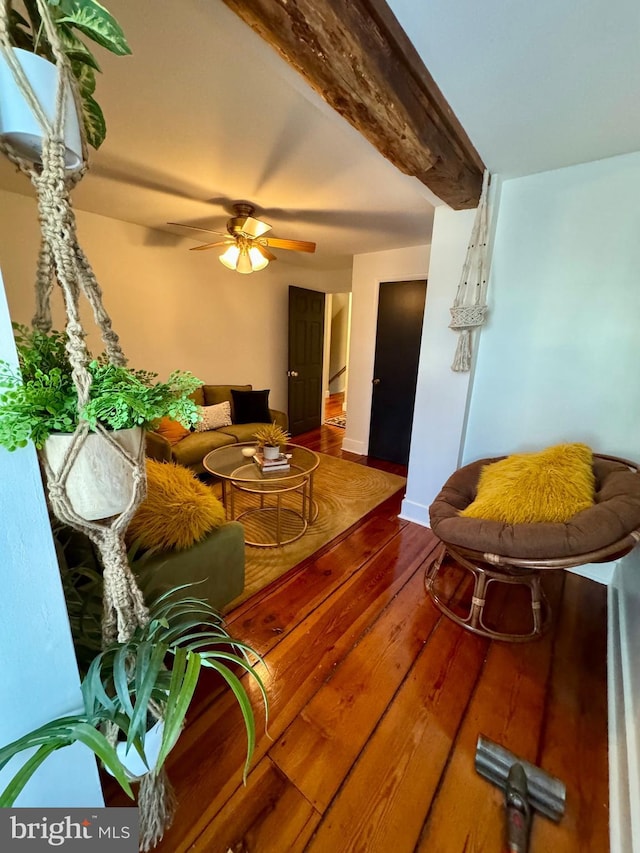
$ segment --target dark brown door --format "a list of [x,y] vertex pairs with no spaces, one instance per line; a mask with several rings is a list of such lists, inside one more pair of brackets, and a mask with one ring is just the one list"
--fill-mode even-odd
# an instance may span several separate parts
[[325,294],[320,292],[289,286],[289,345],[288,400],[289,430],[293,436],[320,426],[322,415],[322,374],[323,362]]
[[368,453],[372,457],[402,464],[408,463],[424,311],[427,282],[423,281],[387,282],[380,284],[377,325],[369,444]]

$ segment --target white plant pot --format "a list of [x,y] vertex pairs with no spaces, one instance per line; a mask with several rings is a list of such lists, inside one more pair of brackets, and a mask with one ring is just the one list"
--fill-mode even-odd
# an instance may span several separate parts
[[[0,138],[11,145],[21,157],[33,163],[41,163],[43,131],[17,84],[4,56],[0,52]],[[23,49],[12,48],[17,57],[46,116],[54,121],[58,72],[55,65],[42,57]],[[76,170],[82,163],[82,149],[79,120],[70,87],[67,83],[65,126],[66,166],[67,170]]]
[[280,447],[273,447],[264,445],[263,450],[263,455],[265,459],[277,459],[280,455]]
[[[89,433],[80,448],[66,481],[66,491],[73,508],[78,515],[87,520],[95,520],[117,515],[124,511],[130,503],[134,488],[132,468],[102,436],[96,433]],[[71,434],[56,433],[49,437],[40,452],[54,473],[59,472],[72,437]],[[110,434],[133,459],[137,459],[145,435],[141,428],[115,431]]]
[[[127,750],[125,742],[117,742],[116,751],[129,779],[134,780],[142,777],[149,773],[156,765],[161,746],[164,728],[164,722],[160,719],[145,735],[144,750],[148,766],[144,762],[133,745]],[[112,775],[108,767],[104,768]]]

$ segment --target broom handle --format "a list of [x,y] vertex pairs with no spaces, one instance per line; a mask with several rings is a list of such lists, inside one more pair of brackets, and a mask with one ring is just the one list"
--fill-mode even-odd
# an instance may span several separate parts
[[528,799],[528,789],[526,775],[523,767],[519,764],[514,764],[510,769],[505,792],[506,832],[507,844],[505,853],[527,853],[531,820],[531,809]]

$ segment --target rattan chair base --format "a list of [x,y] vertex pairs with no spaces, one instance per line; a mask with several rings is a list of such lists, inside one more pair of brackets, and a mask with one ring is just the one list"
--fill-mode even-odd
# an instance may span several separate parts
[[[551,624],[551,610],[540,582],[540,571],[533,569],[501,569],[483,562],[480,556],[472,561],[449,545],[444,545],[439,554],[425,572],[425,587],[428,594],[440,611],[457,624],[471,632],[490,639],[514,643],[534,640],[542,636]],[[526,633],[501,632],[488,627],[484,620],[484,611],[487,591],[490,583],[499,583],[526,586],[530,592],[533,627],[531,631]],[[451,610],[438,594],[435,588],[436,580],[447,554],[462,568],[470,572],[475,578],[470,611],[467,617],[463,617]]]

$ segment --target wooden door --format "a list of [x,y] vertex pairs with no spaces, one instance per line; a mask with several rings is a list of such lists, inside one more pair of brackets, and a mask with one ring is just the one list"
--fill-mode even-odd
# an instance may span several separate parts
[[288,399],[289,430],[293,436],[320,426],[322,417],[322,379],[323,359],[325,295],[321,292],[289,286],[289,344]]
[[368,454],[376,458],[402,464],[408,463],[423,321],[427,281],[387,282],[380,284],[375,354],[370,431]]

